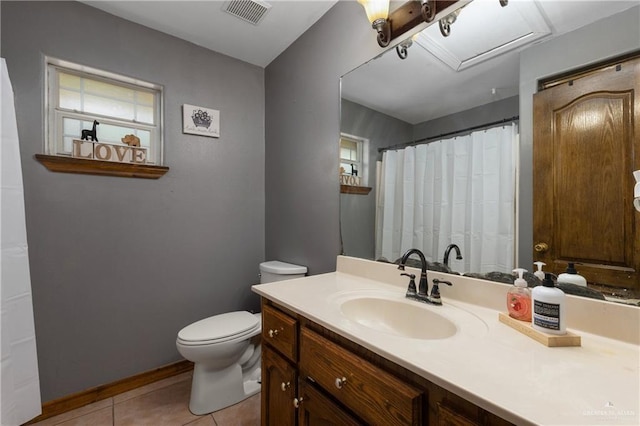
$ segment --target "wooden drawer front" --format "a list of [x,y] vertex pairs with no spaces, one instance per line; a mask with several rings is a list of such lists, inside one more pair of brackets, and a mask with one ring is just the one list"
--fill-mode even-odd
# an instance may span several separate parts
[[300,394],[302,399],[299,405],[298,424],[301,426],[313,425],[332,426],[363,426],[364,424],[355,419],[348,413],[331,401],[312,385],[305,381],[301,381],[300,388]]
[[262,332],[263,342],[267,343],[293,362],[297,362],[297,321],[293,318],[279,311],[268,305],[264,305],[262,315]]
[[450,407],[439,402],[437,405],[438,407],[438,426],[480,426],[480,424],[476,422],[471,420],[459,412],[454,407]]
[[[419,425],[421,420],[422,393],[383,370],[360,358],[349,351],[308,329],[301,329],[300,370],[302,376],[308,375],[315,382],[346,405],[355,413],[369,424],[382,425]],[[343,385],[338,381],[346,379]]]

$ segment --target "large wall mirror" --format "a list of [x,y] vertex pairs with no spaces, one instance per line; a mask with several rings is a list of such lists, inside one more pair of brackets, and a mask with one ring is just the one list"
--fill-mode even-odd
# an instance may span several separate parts
[[[549,45],[547,60],[551,64],[563,55],[578,55],[602,37],[603,21],[613,20],[615,31],[638,31],[640,8],[635,1],[606,2],[602,1],[553,2],[528,0],[512,1],[505,8],[497,1],[474,0],[460,11],[448,37],[443,37],[437,23],[404,42],[407,56],[394,47],[343,76],[341,83],[341,136],[353,149],[341,149],[343,173],[350,174],[357,170],[359,185],[372,188],[368,194],[340,193],[340,217],[343,254],[357,257],[394,262],[407,247],[418,247],[425,253],[433,268],[454,273],[500,274],[509,275],[516,266],[534,272],[534,254],[532,236],[533,174],[545,172],[533,169],[531,137],[523,138],[522,129],[532,133],[532,88],[528,92],[522,80],[523,52],[533,46],[538,54]],[[584,296],[620,299],[625,303],[638,304],[638,286],[611,293],[600,288],[588,287]],[[621,53],[603,51],[600,57],[577,62],[583,66]],[[560,66],[540,78],[569,71]],[[431,212],[423,213],[418,207],[431,206]],[[627,51],[640,49],[640,41]]]

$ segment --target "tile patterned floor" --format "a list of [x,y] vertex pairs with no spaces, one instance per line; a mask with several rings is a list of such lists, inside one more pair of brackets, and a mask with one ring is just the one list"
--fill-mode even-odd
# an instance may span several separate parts
[[89,405],[33,424],[39,426],[198,426],[256,426],[260,424],[260,393],[231,407],[203,416],[193,415],[188,408],[192,372],[187,372]]

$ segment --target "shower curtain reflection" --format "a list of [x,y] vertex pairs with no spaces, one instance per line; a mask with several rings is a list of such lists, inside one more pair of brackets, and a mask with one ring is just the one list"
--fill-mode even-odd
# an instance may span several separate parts
[[513,157],[517,154],[518,129],[516,123],[474,132],[470,134],[383,153],[376,219],[376,257],[394,261],[410,248],[421,248],[429,261],[442,262],[446,247],[453,242],[461,248],[463,259],[450,258],[449,266],[457,272],[471,271],[484,273],[494,271],[511,272],[514,267],[515,246],[516,162]]

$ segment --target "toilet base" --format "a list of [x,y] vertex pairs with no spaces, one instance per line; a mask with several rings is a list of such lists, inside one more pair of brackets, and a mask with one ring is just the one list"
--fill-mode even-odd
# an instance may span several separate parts
[[204,363],[195,363],[192,382],[189,410],[196,415],[201,415],[220,410],[240,402],[261,391],[259,360],[258,350],[257,368],[244,371],[239,363],[222,370],[216,370],[208,369]]

